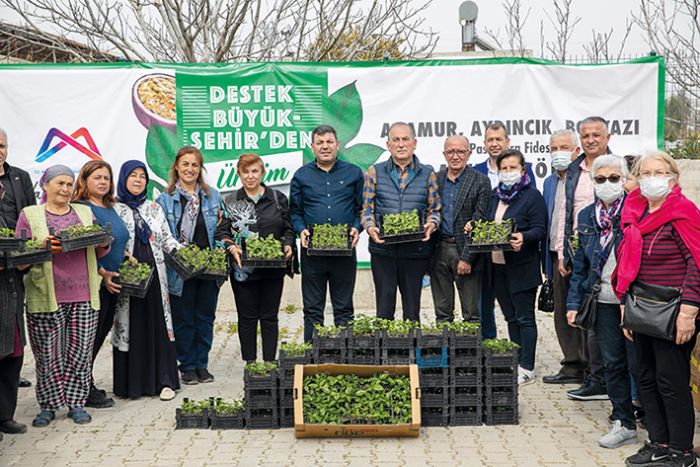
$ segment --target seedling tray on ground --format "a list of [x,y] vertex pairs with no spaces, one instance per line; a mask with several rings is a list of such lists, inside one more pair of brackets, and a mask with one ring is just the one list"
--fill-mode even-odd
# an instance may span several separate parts
[[109,230],[104,230],[100,232],[96,232],[92,234],[74,238],[70,238],[66,235],[62,235],[63,232],[56,233],[56,238],[60,240],[61,246],[61,251],[66,252],[73,251],[106,243],[112,243],[114,240]]
[[449,409],[446,407],[426,407],[421,409],[421,420],[422,426],[427,427],[437,427],[448,426],[449,420]]
[[152,281],[155,272],[152,268],[149,276],[138,284],[121,283],[119,276],[114,277],[113,282],[121,286],[120,294],[124,296],[131,296],[139,298],[144,298],[146,295]]
[[242,267],[267,268],[285,268],[287,264],[286,258],[282,257],[282,259],[269,259],[271,260],[263,259],[249,258],[247,255],[246,243],[244,240],[241,245],[242,250],[241,263]]
[[29,265],[38,264],[52,260],[52,252],[50,248],[40,249],[42,248],[21,252],[14,252],[7,254],[6,253],[7,267],[12,268],[18,265]]
[[309,226],[309,230],[310,234],[308,238],[308,243],[307,254],[310,256],[353,256],[352,239],[350,235],[350,227],[348,227],[346,234],[346,248],[333,249],[325,248],[315,248],[313,242],[313,226]]
[[243,410],[240,410],[237,414],[229,416],[224,416],[216,414],[216,412],[213,412],[210,419],[211,421],[211,429],[243,429],[245,426],[245,414]]
[[179,259],[175,253],[171,252],[165,252],[164,255],[165,264],[176,272],[177,275],[181,277],[184,281],[188,280],[198,275],[203,271],[204,267],[195,269],[190,269]]
[[183,415],[180,408],[176,408],[176,429],[208,429],[210,420],[208,410],[203,411],[201,414],[195,415]]
[[497,406],[518,405],[518,389],[517,385],[510,385],[508,386],[487,386],[485,392],[487,405]]

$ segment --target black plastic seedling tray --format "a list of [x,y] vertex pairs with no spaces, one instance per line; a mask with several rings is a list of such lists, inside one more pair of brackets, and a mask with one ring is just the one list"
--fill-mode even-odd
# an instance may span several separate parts
[[425,221],[423,213],[419,213],[420,229],[414,232],[406,233],[395,235],[387,235],[384,230],[384,214],[379,214],[379,238],[387,244],[392,244],[414,242],[420,241],[424,238],[425,234],[423,225]]
[[61,250],[64,252],[68,252],[83,249],[101,244],[107,243],[111,244],[114,240],[111,233],[109,226],[105,226],[102,231],[80,237],[70,238],[62,232],[57,232],[54,234],[61,244]]
[[308,243],[307,254],[310,256],[353,256],[352,239],[350,232],[350,228],[349,226],[346,232],[346,248],[337,249],[319,248],[314,247],[313,239],[314,231],[313,226],[309,226],[308,231],[309,229],[310,234],[308,238]]
[[228,280],[229,274],[228,270],[223,273],[204,270],[205,271],[201,273],[196,277],[203,280],[220,281],[224,281]]
[[181,277],[185,281],[197,276],[202,272],[204,268],[190,269],[184,264],[181,261],[174,252],[165,252],[164,255],[165,264],[176,272],[177,275]]
[[197,415],[183,415],[180,408],[176,408],[176,429],[208,429],[210,420],[209,417],[209,411],[207,410]]
[[131,296],[139,298],[144,298],[146,295],[152,281],[155,272],[152,268],[149,276],[138,284],[122,283],[119,276],[113,277],[113,282],[121,286],[120,294],[124,296]]
[[211,429],[243,429],[245,426],[245,414],[243,410],[240,410],[236,415],[228,416],[217,415],[215,411],[213,411],[210,419],[211,423]]
[[285,268],[287,264],[286,258],[269,260],[261,259],[249,258],[247,255],[246,242],[244,241],[241,246],[242,248],[241,264],[243,267],[266,268]]
[[29,240],[26,236],[26,229],[23,233],[23,238],[7,237],[0,237],[0,252],[12,252],[21,251],[24,247],[25,243]]
[[52,260],[52,252],[50,248],[43,249],[35,249],[22,252],[22,251],[6,254],[7,264],[7,268],[12,268],[18,265],[29,265],[38,264]]
[[508,243],[495,243],[493,244],[469,244],[468,247],[470,253],[481,253],[499,251],[512,251],[513,247]]

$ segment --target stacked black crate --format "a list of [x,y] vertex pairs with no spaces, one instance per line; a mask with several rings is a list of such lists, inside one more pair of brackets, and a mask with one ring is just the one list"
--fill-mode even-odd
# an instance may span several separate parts
[[414,330],[410,330],[406,334],[398,335],[393,334],[386,330],[381,330],[381,365],[406,365],[415,363],[415,335]]
[[252,373],[246,368],[244,371],[244,390],[246,406],[246,426],[251,429],[260,428],[277,428],[279,425],[279,420],[278,409],[279,405],[278,394],[278,371],[275,369],[271,370],[268,374],[260,375]]
[[473,334],[460,334],[452,330],[448,333],[450,374],[450,426],[466,426],[481,425],[483,416],[481,330],[479,329]]
[[483,348],[485,385],[484,404],[484,420],[487,425],[518,424],[518,386],[517,382],[518,372],[518,350],[514,349],[496,353],[491,349]]
[[419,328],[416,340],[416,347],[415,351],[416,363],[419,368],[419,373],[421,393],[421,420],[423,426],[447,426],[449,421],[449,379],[448,356],[448,340],[446,330],[442,330],[440,334],[427,334]]
[[313,336],[313,359],[316,364],[331,363],[343,364],[347,363],[347,329],[341,329],[328,334],[320,335],[317,329],[314,329]]
[[306,350],[303,355],[289,355],[280,347],[279,354],[279,377],[278,379],[279,383],[278,387],[279,395],[279,426],[282,428],[294,427],[294,394],[293,392],[295,364],[304,365],[313,363],[312,350]]
[[381,360],[380,337],[379,331],[375,331],[370,335],[357,334],[351,327],[348,331],[348,346],[347,355],[349,364],[368,365],[379,365]]

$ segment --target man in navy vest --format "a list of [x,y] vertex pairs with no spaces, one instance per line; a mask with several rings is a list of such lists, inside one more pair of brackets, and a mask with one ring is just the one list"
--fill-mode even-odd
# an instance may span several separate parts
[[[441,219],[441,204],[438,192],[436,175],[432,167],[422,164],[414,154],[417,142],[413,128],[402,122],[395,122],[389,129],[387,147],[391,155],[388,160],[374,165],[367,170],[364,183],[362,223],[370,237],[369,250],[371,254],[371,264],[376,296],[377,316],[381,318],[394,319],[396,303],[396,287],[400,289],[404,319],[419,321],[420,303],[423,276],[428,270],[433,245],[430,241],[432,233],[439,227]],[[387,244],[380,237],[379,222],[383,215],[414,210],[424,214],[424,236],[422,240],[407,243]]]
[[356,254],[347,257],[333,256],[308,256],[309,225],[318,224],[347,224],[352,238],[352,248],[357,244],[361,227],[360,216],[362,205],[363,173],[355,164],[336,159],[340,144],[335,129],[324,124],[313,129],[311,146],[315,159],[301,167],[294,175],[290,187],[290,215],[293,226],[301,241],[302,289],[304,320],[304,341],[312,341],[314,324],[324,325],[324,314],[327,287],[329,287],[335,326],[347,326],[354,314],[353,297],[356,275]]

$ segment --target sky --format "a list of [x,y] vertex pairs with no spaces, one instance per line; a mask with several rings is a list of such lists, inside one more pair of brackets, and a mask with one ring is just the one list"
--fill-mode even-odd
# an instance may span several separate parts
[[[638,11],[640,0],[572,0],[572,18],[581,17],[581,21],[575,26],[572,38],[568,43],[572,55],[585,55],[584,45],[592,41],[592,30],[599,32],[608,32],[612,27],[613,31],[611,49],[617,52],[626,29],[625,20]],[[425,12],[426,25],[441,34],[436,52],[458,52],[461,48],[461,27],[459,23],[458,9],[463,0],[433,0],[432,4]],[[540,22],[544,20],[545,30],[545,39],[550,41],[554,34],[553,29],[545,13],[546,8],[551,17],[555,17],[552,0],[522,0],[522,11],[526,12],[530,8],[530,14],[524,29],[525,47],[532,49],[535,56],[539,56],[540,46]],[[504,27],[507,23],[501,0],[475,0],[479,10],[477,21],[477,33],[484,38],[484,27],[496,30],[500,28],[502,45],[506,48],[508,43]],[[640,29],[635,25],[626,43],[625,55],[644,55],[651,51]]]

